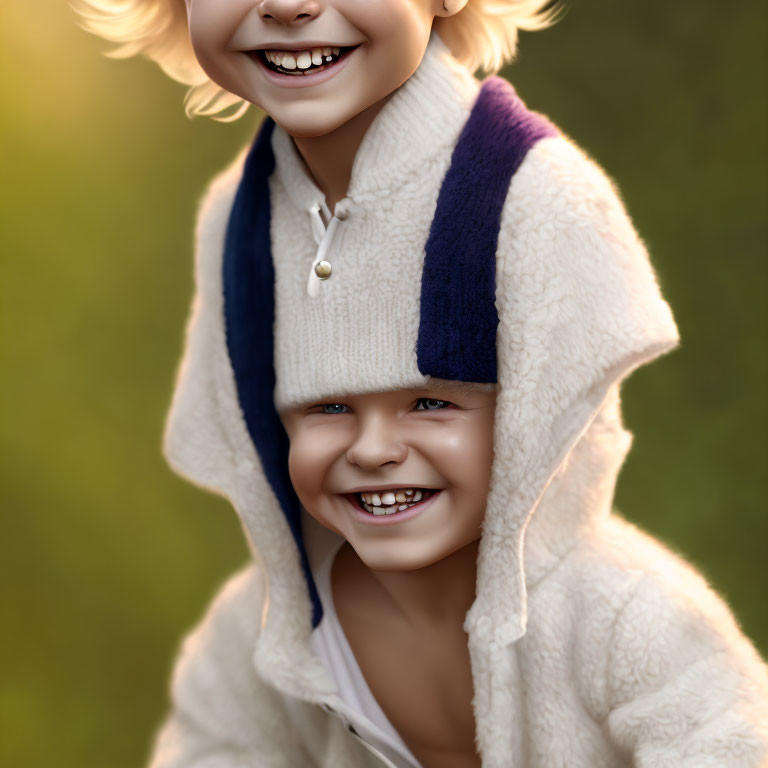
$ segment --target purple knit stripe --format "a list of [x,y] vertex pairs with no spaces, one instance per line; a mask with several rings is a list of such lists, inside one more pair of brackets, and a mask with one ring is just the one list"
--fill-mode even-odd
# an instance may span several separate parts
[[440,192],[426,247],[421,289],[420,324],[417,345],[417,364],[421,373],[439,378],[475,382],[497,382],[496,335],[498,316],[495,305],[495,266],[500,219],[512,177],[530,148],[541,138],[557,135],[556,129],[542,116],[528,110],[508,82],[498,77],[491,77],[484,82],[469,118],[459,138]]

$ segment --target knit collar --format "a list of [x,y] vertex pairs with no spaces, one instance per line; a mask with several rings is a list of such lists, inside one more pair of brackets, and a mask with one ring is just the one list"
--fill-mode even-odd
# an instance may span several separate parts
[[[415,73],[395,92],[370,125],[357,152],[353,165],[347,197],[348,203],[362,205],[376,200],[380,195],[394,192],[419,166],[426,165],[436,156],[443,155],[453,147],[477,96],[480,84],[465,68],[458,64],[437,34],[433,32],[421,63]],[[325,195],[311,178],[292,138],[277,125],[273,133],[272,146],[276,163],[275,173],[297,209],[307,211],[316,205],[325,206]]]

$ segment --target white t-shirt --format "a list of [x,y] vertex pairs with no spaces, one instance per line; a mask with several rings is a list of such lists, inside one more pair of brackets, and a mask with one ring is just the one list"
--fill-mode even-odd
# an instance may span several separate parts
[[331,569],[336,556],[344,541],[340,540],[337,546],[332,549],[313,575],[323,608],[323,618],[311,635],[310,644],[314,652],[323,662],[331,678],[336,683],[338,697],[357,715],[355,727],[366,741],[379,749],[396,765],[405,768],[422,768],[419,763],[385,715],[369,688],[337,617],[331,587]]

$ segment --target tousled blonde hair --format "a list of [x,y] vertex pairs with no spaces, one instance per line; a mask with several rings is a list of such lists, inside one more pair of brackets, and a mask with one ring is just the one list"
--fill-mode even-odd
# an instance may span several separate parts
[[[84,29],[118,45],[106,55],[115,58],[127,58],[141,53],[156,62],[172,79],[190,86],[183,102],[188,116],[211,116],[220,121],[234,121],[246,112],[249,104],[238,96],[228,92],[209,79],[196,60],[189,37],[185,0],[72,0],[72,6],[79,15]],[[505,63],[512,60],[516,52],[518,30],[539,30],[551,25],[556,19],[559,7],[550,0],[468,0],[467,4],[458,14],[437,20],[439,34],[457,59],[474,72],[479,69],[489,73],[497,72]]]

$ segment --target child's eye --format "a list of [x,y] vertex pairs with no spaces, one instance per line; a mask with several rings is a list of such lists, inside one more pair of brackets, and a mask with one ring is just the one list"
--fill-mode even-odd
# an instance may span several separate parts
[[451,403],[447,401],[431,398],[418,398],[416,410],[437,410],[449,407]]
[[327,404],[323,404],[319,406],[322,410],[323,413],[331,415],[340,414],[348,412],[348,408],[346,405],[339,403],[329,403]]

